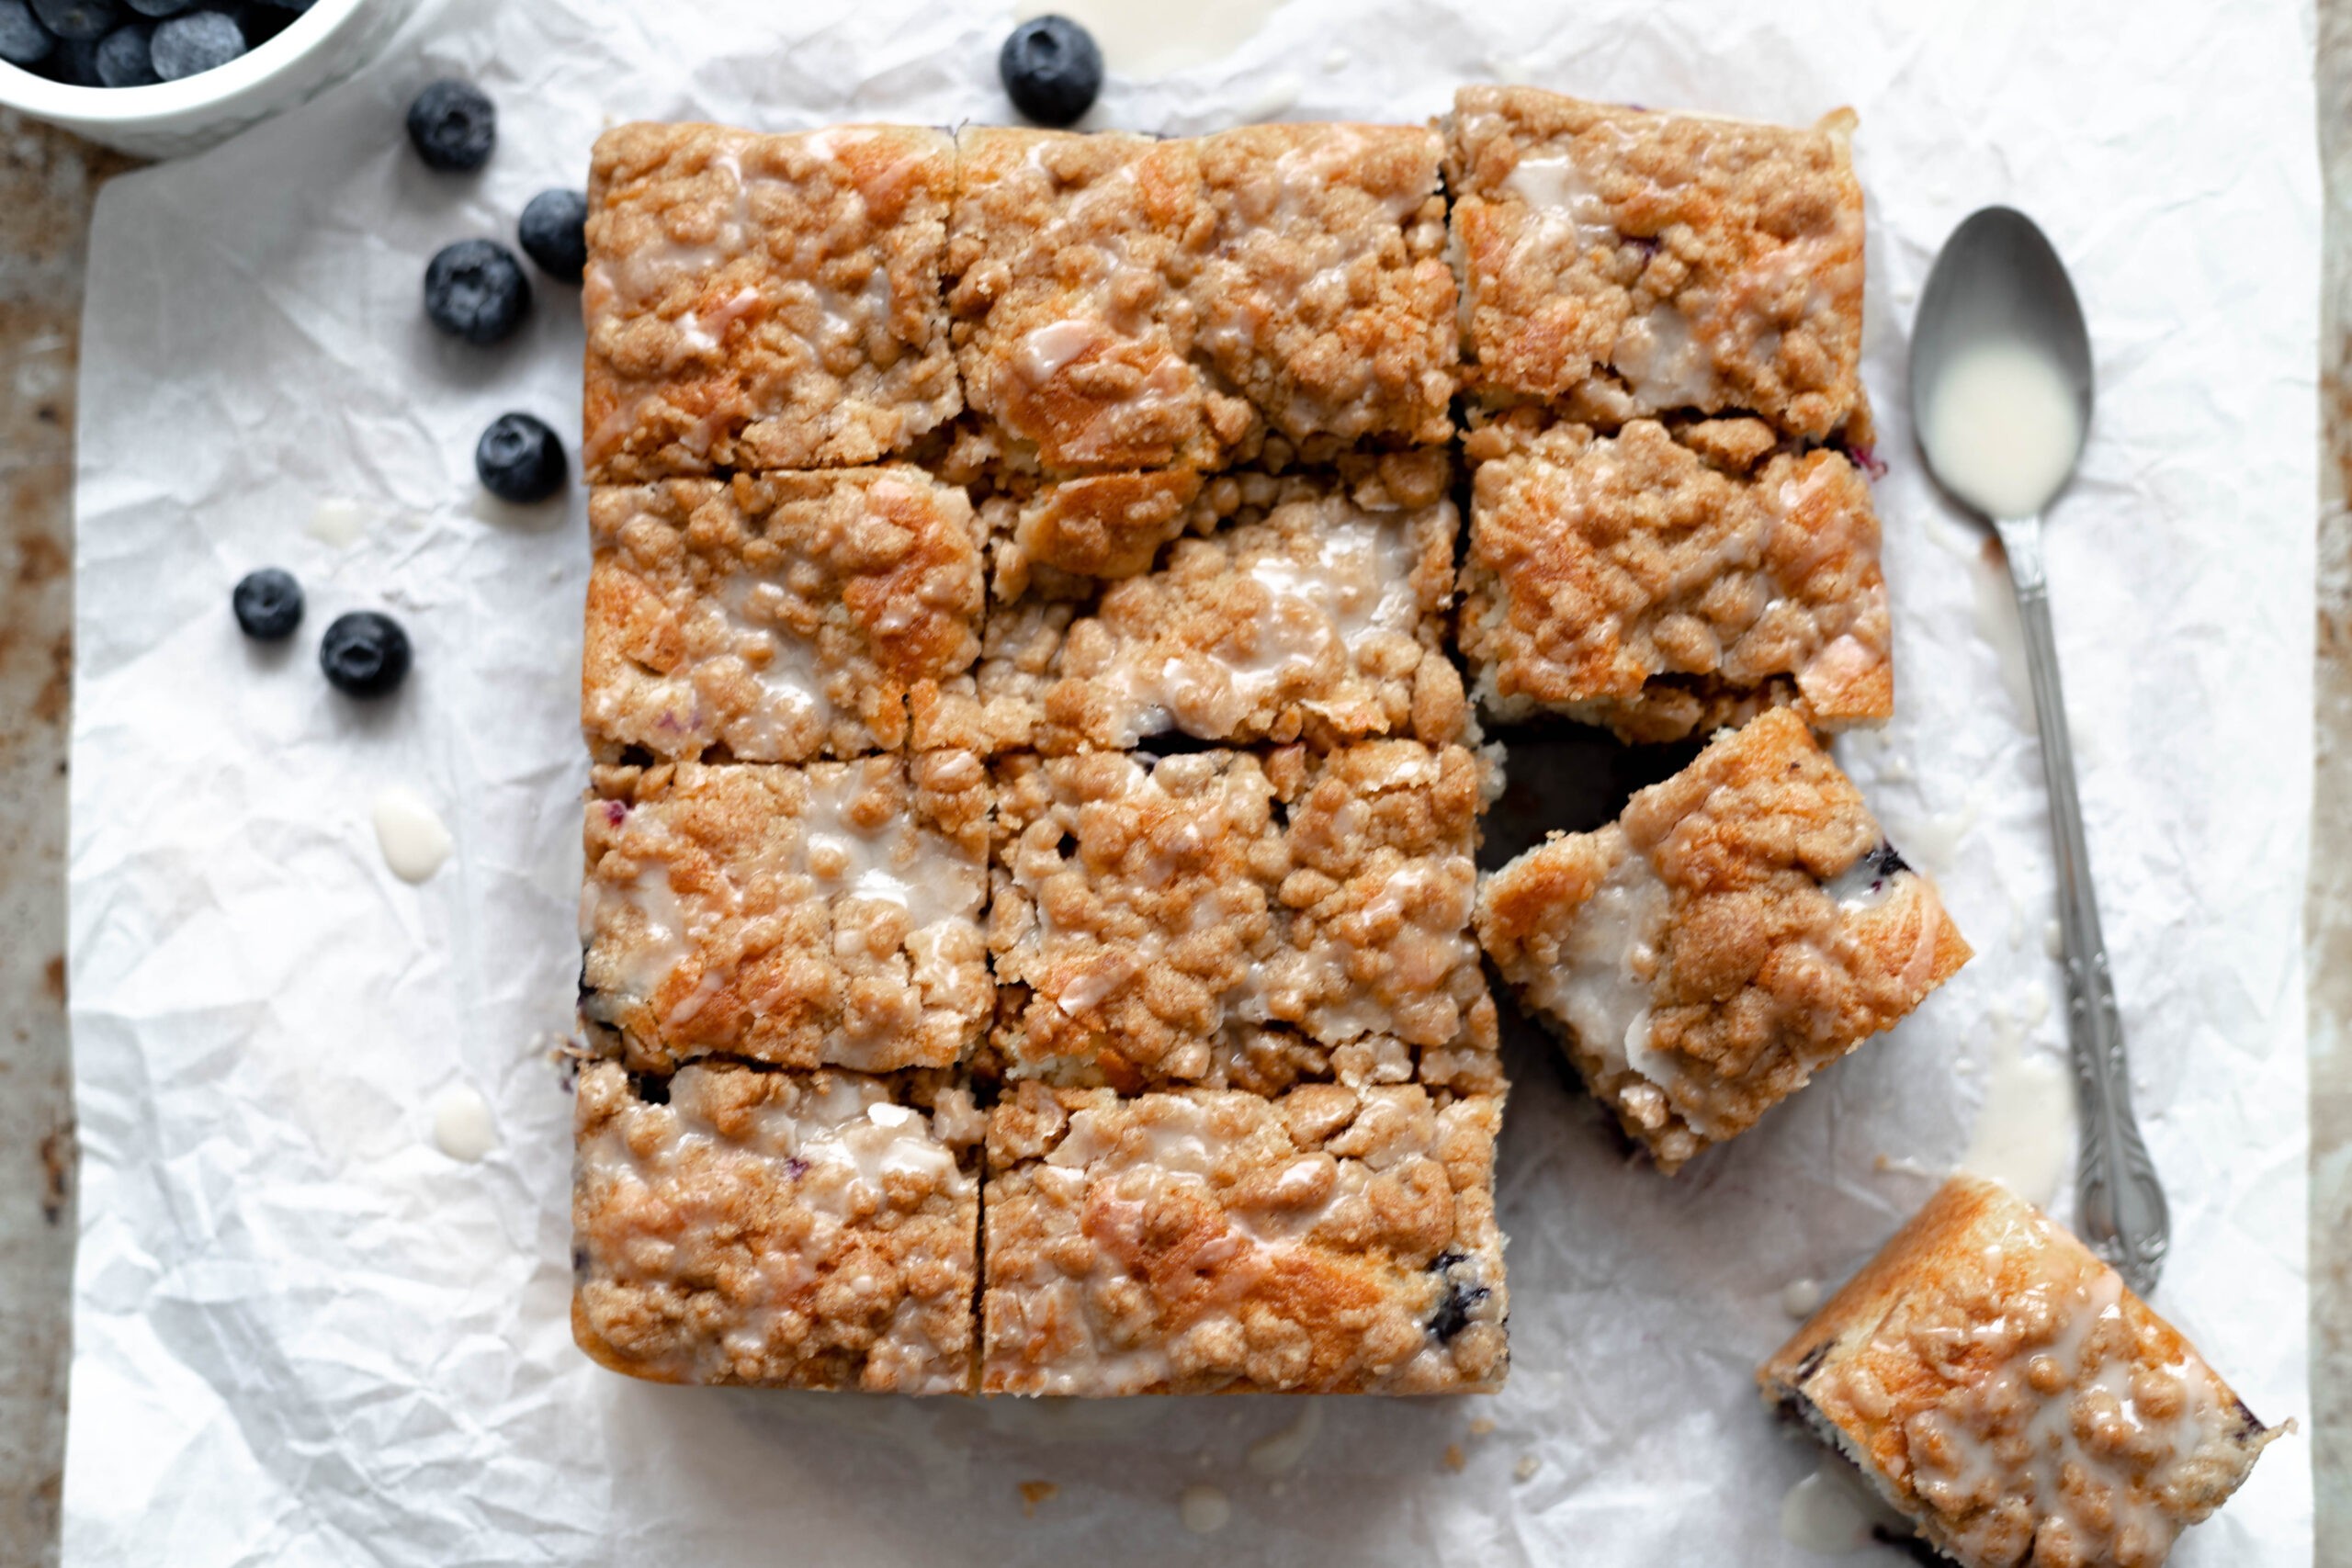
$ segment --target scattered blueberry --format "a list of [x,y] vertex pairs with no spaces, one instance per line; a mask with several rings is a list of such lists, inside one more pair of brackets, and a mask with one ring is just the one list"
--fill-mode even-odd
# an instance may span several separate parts
[[455,78],[434,81],[420,92],[406,113],[407,132],[420,157],[432,168],[447,171],[469,171],[481,168],[490,158],[496,137],[496,110],[491,100],[473,85]]
[[478,345],[493,344],[510,335],[519,325],[530,301],[530,288],[518,259],[505,247],[492,241],[478,239],[457,242],[442,249],[429,264],[424,281],[424,304],[430,318],[444,331]]
[[244,36],[233,19],[218,11],[201,11],[163,21],[157,28],[149,45],[154,69],[162,80],[175,81],[217,68],[243,54],[246,47]]
[[61,40],[96,41],[121,22],[119,0],[31,0],[31,7],[41,25]]
[[572,189],[550,189],[535,196],[523,209],[518,226],[521,247],[542,270],[560,281],[576,285],[582,281],[586,259],[585,224],[587,212],[584,194]]
[[300,622],[305,602],[300,585],[291,574],[276,568],[263,568],[249,573],[237,583],[232,592],[232,610],[244,635],[262,641],[277,641],[290,635]]
[[1000,77],[1015,107],[1029,119],[1046,126],[1066,127],[1077,121],[1095,101],[1103,83],[1104,68],[1100,50],[1090,33],[1076,22],[1058,15],[1046,15],[1019,25],[1007,39],[999,56]]
[[160,80],[152,62],[148,28],[136,24],[117,28],[100,42],[96,56],[96,72],[103,86],[118,88],[152,85]]
[[476,470],[482,485],[499,499],[521,505],[545,501],[562,488],[568,472],[566,455],[557,433],[542,421],[525,412],[509,412],[495,420],[480,437],[475,455]]
[[401,683],[411,665],[411,646],[400,626],[387,615],[368,610],[344,614],[330,624],[321,642],[321,666],[329,682],[349,695],[371,698],[388,694]]
[[153,18],[167,17],[186,10],[195,0],[127,0],[130,9],[141,16]]
[[21,67],[29,67],[41,62],[54,47],[54,39],[39,23],[25,0],[0,0],[0,59]]

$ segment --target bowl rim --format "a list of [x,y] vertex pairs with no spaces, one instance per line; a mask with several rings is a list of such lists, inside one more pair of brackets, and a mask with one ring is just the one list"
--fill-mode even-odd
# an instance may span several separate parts
[[280,32],[230,62],[180,80],[127,88],[75,85],[55,82],[13,64],[0,61],[0,101],[38,118],[123,126],[173,118],[228,102],[271,79],[339,28],[349,17],[374,0],[317,0],[309,9],[296,16]]

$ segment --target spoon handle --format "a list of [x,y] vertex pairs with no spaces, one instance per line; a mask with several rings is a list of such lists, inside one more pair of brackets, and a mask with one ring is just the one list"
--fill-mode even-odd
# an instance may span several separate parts
[[2055,846],[2071,1056],[2081,1110],[2081,1146],[2078,1168],[2078,1218],[2084,1240],[2143,1296],[2154,1287],[2169,1248],[2169,1218],[2165,1195],[2132,1110],[2126,1049],[2093,888],[2048,601],[2039,517],[1997,524],[2017,598],[2041,742]]

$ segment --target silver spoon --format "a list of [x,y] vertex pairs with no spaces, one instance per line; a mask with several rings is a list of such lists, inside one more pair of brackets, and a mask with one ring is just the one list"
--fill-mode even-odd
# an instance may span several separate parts
[[1909,400],[1928,466],[1947,491],[1991,522],[2004,547],[2022,625],[2055,840],[2072,1062],[2084,1120],[2077,1178],[2080,1228],[2086,1241],[2144,1296],[2156,1283],[2169,1247],[2169,1218],[2164,1193],[2132,1111],[2126,1051],[2090,874],[2049,608],[2041,539],[2041,516],[2070,478],[2088,430],[2093,402],[2092,364],[2084,317],[2064,267],[2037,225],[2016,210],[1996,207],[1977,211],[1954,231],[1930,271],[1918,308],[1911,349]]

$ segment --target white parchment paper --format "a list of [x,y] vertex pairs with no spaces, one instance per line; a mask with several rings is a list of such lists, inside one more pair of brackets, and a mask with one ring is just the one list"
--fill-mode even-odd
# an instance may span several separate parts
[[[2309,14],[2294,3],[1826,6],[1652,0],[1294,0],[1224,59],[1152,84],[1116,80],[1090,123],[1183,132],[1259,115],[1413,118],[1442,110],[1455,84],[1504,76],[1599,96],[1801,121],[1850,103],[1871,207],[1869,374],[1891,471],[1878,488],[1896,611],[1900,718],[1841,750],[1905,850],[1934,871],[1979,957],[1917,1016],[1677,1180],[1630,1165],[1545,1050],[1521,1051],[1502,1155],[1515,1368],[1503,1395],[1423,1403],[1323,1400],[1294,1467],[1247,1453],[1311,1405],[1270,1398],[1081,1404],[941,1404],[642,1387],[591,1367],[567,1334],[569,1103],[547,1048],[571,1028],[582,750],[575,727],[582,498],[522,511],[484,502],[469,469],[476,434],[509,407],[577,429],[577,298],[546,282],[521,340],[487,353],[437,337],[418,308],[424,262],[451,238],[506,233],[529,194],[583,178],[588,142],[608,118],[699,116],[780,129],[859,117],[945,123],[1005,117],[992,68],[1010,10],[937,0],[521,0],[431,9],[361,78],[208,156],[118,180],[99,203],[84,344],[70,966],[84,1167],[64,1540],[69,1565],[1074,1562],[1801,1563],[1775,1529],[1781,1495],[1814,1462],[1756,1404],[1750,1368],[1789,1332],[1782,1285],[1849,1271],[1966,1148],[1996,1049],[2056,1052],[2051,852],[2004,586],[1919,470],[1902,407],[1905,324],[1936,243],[1974,206],[2007,200],[2038,215],[2075,269],[2097,336],[2100,405],[2084,472],[2053,517],[2050,565],[2090,836],[2149,1138],[2174,1200],[2176,1255],[2157,1299],[2269,1420],[2305,1414],[2305,1092],[2300,941],[2309,772],[2317,228]],[[2284,1566],[2311,1561],[2308,1439],[2276,1445],[2238,1498],[2176,1561]],[[480,79],[502,107],[499,153],[478,179],[426,172],[398,129],[410,93],[444,72]],[[311,660],[328,618],[389,605],[415,639],[416,671],[395,701],[368,708],[329,693]],[[369,803],[395,784],[435,804],[457,852],[422,886],[395,880],[372,838]],[[265,562],[294,568],[311,594],[303,636],[279,653],[243,642],[227,613],[230,584]],[[497,1146],[471,1164],[435,1146],[435,1106],[470,1090],[489,1101]],[[1188,1535],[1176,1502],[1193,1484],[1230,1498],[1222,1533]],[[1025,1514],[1019,1483],[1059,1487]]]

